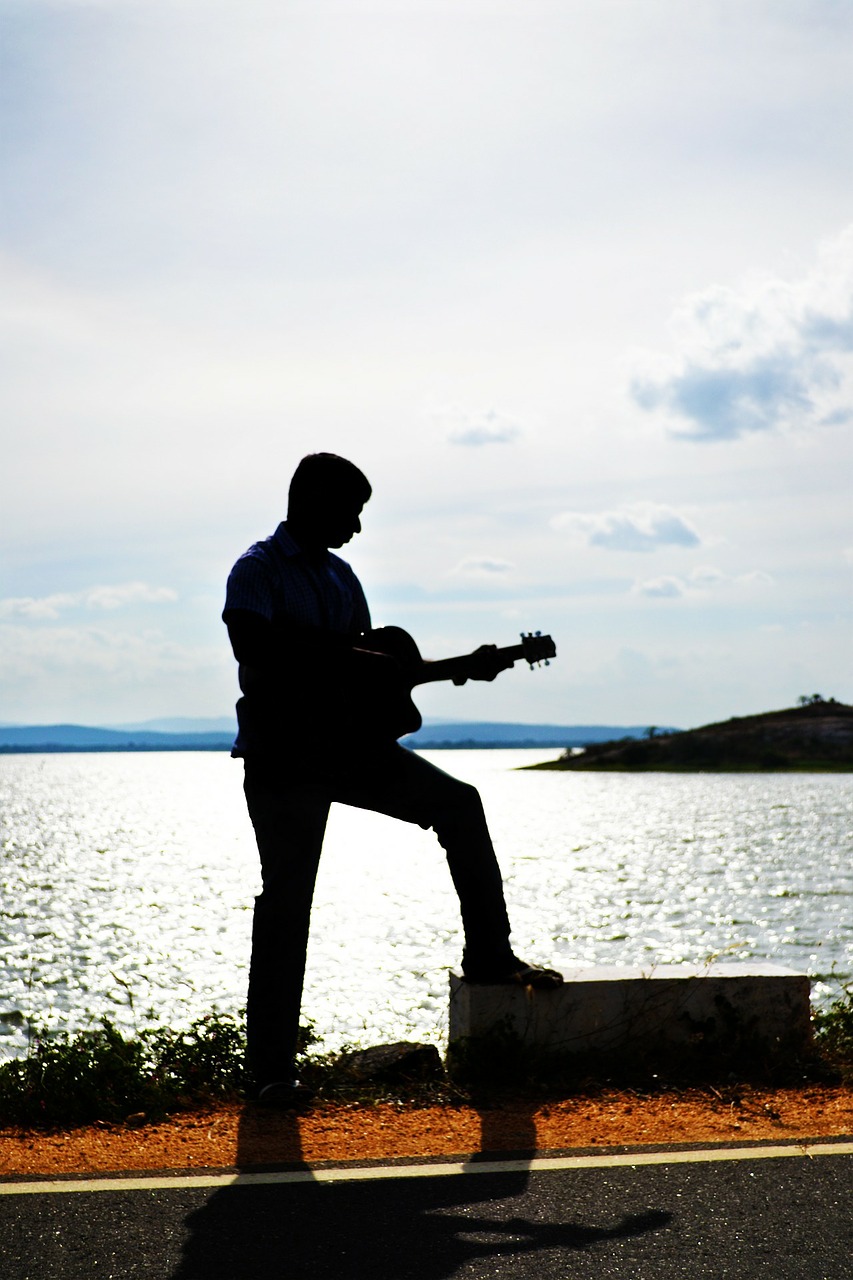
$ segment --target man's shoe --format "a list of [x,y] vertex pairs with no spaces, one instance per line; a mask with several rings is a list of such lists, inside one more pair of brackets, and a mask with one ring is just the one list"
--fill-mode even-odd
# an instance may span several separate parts
[[515,958],[509,967],[492,970],[475,970],[471,973],[466,972],[462,975],[466,981],[479,985],[518,985],[539,990],[547,990],[554,989],[562,985],[564,980],[562,974],[555,970],[527,963]]
[[302,1110],[313,1100],[315,1093],[311,1088],[297,1079],[270,1082],[258,1090],[256,1101],[263,1106],[288,1111]]

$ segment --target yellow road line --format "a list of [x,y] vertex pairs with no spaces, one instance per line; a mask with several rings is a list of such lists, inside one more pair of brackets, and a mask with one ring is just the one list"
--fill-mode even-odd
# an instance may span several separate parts
[[853,1154],[853,1141],[716,1148],[532,1158],[528,1160],[447,1162],[400,1165],[305,1169],[276,1172],[211,1174],[202,1173],[170,1174],[133,1177],[73,1178],[25,1182],[0,1182],[0,1195],[52,1194],[81,1192],[192,1189],[212,1189],[300,1183],[326,1183],[505,1173],[542,1172],[587,1169],[630,1168],[654,1165],[675,1165],[786,1158],[807,1158]]

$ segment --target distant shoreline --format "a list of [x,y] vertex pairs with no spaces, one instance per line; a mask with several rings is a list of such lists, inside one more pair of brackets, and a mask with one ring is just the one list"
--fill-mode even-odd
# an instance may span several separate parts
[[[220,744],[197,744],[151,745],[145,744],[91,745],[38,744],[30,745],[0,745],[0,755],[39,754],[165,753],[180,752],[230,752],[233,740]],[[418,750],[566,750],[566,744],[563,740],[542,742],[528,740],[483,742],[476,739],[450,742],[401,743],[409,749]]]
[[220,744],[197,744],[149,745],[145,744],[93,745],[38,744],[30,745],[0,745],[0,755],[37,754],[71,754],[197,752],[230,752],[232,741]]

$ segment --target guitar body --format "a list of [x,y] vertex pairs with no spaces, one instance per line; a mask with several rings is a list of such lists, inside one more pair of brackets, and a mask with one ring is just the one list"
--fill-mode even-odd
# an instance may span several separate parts
[[389,626],[368,631],[361,637],[356,654],[361,650],[385,655],[394,659],[396,665],[383,664],[381,679],[373,682],[365,711],[368,724],[386,729],[380,736],[397,739],[422,727],[422,717],[411,696],[423,661],[414,638],[402,628]]

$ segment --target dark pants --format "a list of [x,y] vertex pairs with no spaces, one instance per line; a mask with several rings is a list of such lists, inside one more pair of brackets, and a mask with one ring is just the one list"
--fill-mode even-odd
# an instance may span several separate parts
[[462,970],[472,978],[510,967],[513,960],[501,877],[478,791],[396,744],[357,751],[358,759],[338,762],[325,755],[312,763],[245,759],[245,794],[260,853],[263,888],[255,903],[247,1012],[248,1061],[258,1084],[288,1078],[293,1071],[313,892],[329,808],[333,801],[381,813],[434,830],[443,848],[459,899],[465,938]]

